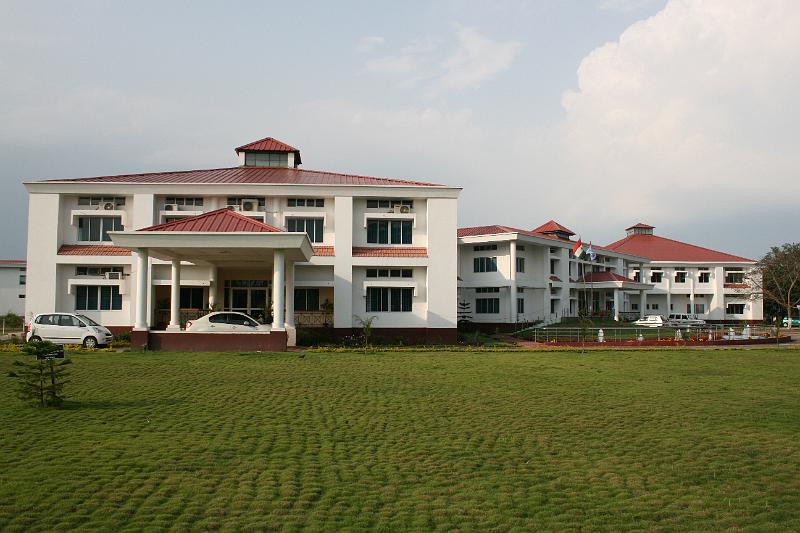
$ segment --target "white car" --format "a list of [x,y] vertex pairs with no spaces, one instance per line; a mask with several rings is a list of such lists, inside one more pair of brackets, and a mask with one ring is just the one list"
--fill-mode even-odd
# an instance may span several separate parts
[[187,322],[185,331],[190,332],[249,332],[270,331],[270,327],[266,325],[261,324],[254,319],[243,313],[235,312],[212,312],[202,317]]
[[664,326],[666,321],[663,316],[659,315],[648,315],[640,319],[633,322],[633,324],[639,326],[655,328]]
[[47,313],[36,315],[27,328],[26,341],[49,341],[55,344],[80,344],[87,348],[92,348],[103,345],[107,345],[113,341],[113,335],[108,329],[83,315],[70,313]]
[[667,325],[672,326],[680,327],[693,326],[699,326],[706,325],[705,320],[699,319],[696,315],[680,314],[670,314],[667,320]]

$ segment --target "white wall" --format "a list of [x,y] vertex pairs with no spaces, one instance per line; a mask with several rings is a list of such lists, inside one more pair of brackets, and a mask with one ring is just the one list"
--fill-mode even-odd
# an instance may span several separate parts
[[25,312],[25,298],[20,298],[19,295],[25,295],[27,286],[19,284],[19,279],[21,274],[25,274],[25,270],[20,270],[20,266],[0,266],[0,315],[4,315],[8,313],[13,313],[22,316]]

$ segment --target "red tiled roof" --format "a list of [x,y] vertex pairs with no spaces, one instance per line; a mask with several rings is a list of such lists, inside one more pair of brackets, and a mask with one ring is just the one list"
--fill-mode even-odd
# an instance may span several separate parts
[[633,282],[634,280],[615,273],[613,272],[603,271],[601,272],[592,272],[588,273],[577,281],[577,283],[581,283],[610,282]]
[[427,248],[423,247],[352,247],[352,257],[409,257],[422,258],[427,257]]
[[289,152],[299,152],[299,150],[289,145],[271,137],[265,137],[265,138],[240,146],[235,149],[236,153],[243,151],[266,151]]
[[98,245],[62,245],[58,251],[58,255],[79,255],[102,256],[126,256],[131,255],[131,251],[125,248],[116,246]]
[[532,231],[500,225],[491,225],[487,226],[483,226],[460,228],[458,229],[457,234],[458,238],[465,237],[491,235],[509,233],[516,233],[536,237],[549,239],[564,242],[564,240],[553,235],[538,233]]
[[553,275],[552,275],[549,277],[550,281],[559,282],[563,281],[557,276]]
[[144,228],[138,231],[163,231],[186,232],[281,232],[282,230],[233,211],[226,208],[222,208],[202,214]]
[[332,257],[335,255],[333,246],[313,246],[314,255],[318,256],[327,257]]
[[626,228],[626,231],[633,229],[654,229],[654,226],[642,223],[638,223],[630,227]]
[[606,248],[618,252],[647,258],[653,261],[688,262],[753,262],[752,260],[671,239],[649,234],[633,234],[606,246]]
[[311,185],[367,185],[422,186],[442,186],[438,184],[417,181],[365,176],[285,167],[266,167],[241,166],[237,167],[214,169],[147,173],[66,179],[45,180],[49,182],[81,182],[170,184],[288,184]]
[[553,220],[547,222],[532,230],[535,233],[562,233],[570,235],[575,235],[575,233],[558,223]]
[[0,260],[0,264],[7,265],[24,265],[26,264],[26,260]]

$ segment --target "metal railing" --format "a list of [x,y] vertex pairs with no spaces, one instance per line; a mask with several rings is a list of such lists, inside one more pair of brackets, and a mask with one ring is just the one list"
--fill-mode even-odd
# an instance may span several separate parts
[[333,327],[334,316],[333,312],[323,311],[294,311],[295,327]]
[[696,342],[727,340],[746,340],[762,338],[775,338],[775,328],[770,326],[744,326],[740,324],[716,324],[692,327],[675,327],[665,326],[656,328],[638,327],[590,327],[592,328],[549,326],[517,331],[514,335],[520,338],[542,343],[597,342],[677,341]]

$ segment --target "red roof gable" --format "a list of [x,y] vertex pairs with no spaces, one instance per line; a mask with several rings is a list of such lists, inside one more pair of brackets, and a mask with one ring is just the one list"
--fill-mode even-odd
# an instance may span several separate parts
[[575,235],[575,233],[558,223],[553,220],[551,220],[532,230],[532,231],[536,233],[561,233],[569,235]]
[[754,262],[749,259],[670,239],[650,234],[633,234],[606,246],[606,248],[618,252],[647,258],[653,261],[686,262]]
[[632,282],[633,280],[613,272],[603,271],[601,272],[592,272],[588,273],[576,282],[579,283],[610,282]]
[[265,137],[265,138],[240,146],[235,149],[236,153],[243,151],[265,151],[288,152],[292,152],[299,153],[299,150],[289,145],[271,137]]
[[638,223],[630,227],[626,228],[626,231],[633,229],[654,229],[654,226],[642,223]]
[[149,173],[80,178],[47,180],[49,182],[92,182],[115,183],[188,184],[289,184],[312,185],[384,185],[407,186],[442,186],[437,184],[407,180],[373,177],[285,167],[265,167],[241,166],[237,167],[216,169]]
[[483,226],[459,228],[457,232],[458,237],[465,237],[489,235],[509,233],[516,233],[536,237],[550,239],[564,242],[564,240],[549,234],[537,233],[534,231],[516,228],[500,225],[491,225],[487,226]]
[[162,231],[185,232],[281,232],[282,230],[225,208],[210,212],[144,228],[139,231]]

